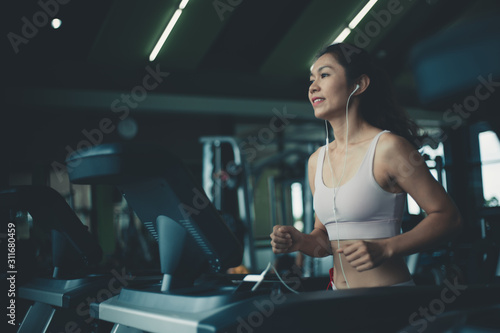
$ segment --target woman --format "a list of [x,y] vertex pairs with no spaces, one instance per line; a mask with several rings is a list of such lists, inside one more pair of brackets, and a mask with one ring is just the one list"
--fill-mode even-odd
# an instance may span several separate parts
[[[460,228],[462,219],[456,207],[443,188],[432,176],[417,150],[419,145],[415,125],[394,105],[388,82],[374,67],[366,52],[345,42],[329,46],[320,53],[311,69],[309,95],[316,117],[331,124],[336,139],[326,144],[311,155],[308,164],[308,174],[316,212],[314,230],[309,234],[305,234],[290,226],[275,226],[270,236],[274,253],[286,253],[300,251],[310,256],[321,257],[333,254],[334,262],[333,289],[403,285],[414,285],[404,260],[404,256],[424,250],[442,241]],[[400,235],[401,221],[407,192],[428,215],[414,229]]]

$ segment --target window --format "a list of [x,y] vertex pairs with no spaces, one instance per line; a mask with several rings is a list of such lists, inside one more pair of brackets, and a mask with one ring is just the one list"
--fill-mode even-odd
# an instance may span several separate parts
[[499,173],[500,169],[500,143],[496,134],[492,131],[479,132],[479,146],[481,166],[483,197],[483,206],[488,207],[493,207],[500,206],[499,202],[500,198],[500,177]]
[[[435,149],[427,145],[426,145],[420,149],[421,156],[424,156],[427,165],[430,171],[434,178],[440,182],[445,189],[447,189],[446,178],[446,173],[444,167],[445,160],[444,157],[444,151],[443,144],[444,143],[440,142]],[[410,195],[407,196],[408,209],[408,213],[414,215],[418,215],[422,212],[420,208]]]
[[293,224],[299,231],[304,232],[303,213],[303,196],[302,185],[300,182],[292,183],[291,188],[292,209],[294,224]]

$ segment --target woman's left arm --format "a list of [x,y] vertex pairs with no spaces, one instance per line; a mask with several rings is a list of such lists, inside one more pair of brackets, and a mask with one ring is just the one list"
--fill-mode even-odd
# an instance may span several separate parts
[[389,257],[408,255],[428,249],[447,239],[453,234],[460,230],[462,223],[462,218],[455,204],[438,181],[433,177],[420,153],[408,142],[401,137],[391,136],[387,141],[383,153],[385,166],[389,176],[399,187],[410,195],[427,215],[427,216],[410,231],[386,240],[386,250]]
[[407,192],[426,213],[426,217],[410,231],[387,239],[368,241],[359,241],[348,245],[337,251],[345,254],[346,258],[358,271],[362,271],[373,268],[379,265],[385,260],[392,257],[408,255],[425,250],[447,239],[461,228],[462,220],[459,212],[452,200],[441,185],[433,177],[421,155],[409,142],[402,138],[394,135],[389,135],[381,138],[377,148],[381,165],[390,184]]

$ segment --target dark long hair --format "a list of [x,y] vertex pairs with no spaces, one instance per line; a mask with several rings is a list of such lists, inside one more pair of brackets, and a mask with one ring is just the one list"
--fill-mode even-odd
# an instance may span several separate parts
[[366,51],[348,43],[336,43],[328,46],[318,53],[316,59],[327,53],[332,55],[345,70],[347,83],[352,86],[364,73],[370,78],[370,85],[360,96],[359,110],[362,117],[371,125],[384,130],[388,130],[406,139],[418,149],[422,145],[421,139],[418,135],[418,127],[396,103],[393,92],[390,79],[384,71],[375,65],[373,60],[370,55]]

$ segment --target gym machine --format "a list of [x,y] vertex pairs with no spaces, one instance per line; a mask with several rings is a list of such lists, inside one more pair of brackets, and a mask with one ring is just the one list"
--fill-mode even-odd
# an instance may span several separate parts
[[132,143],[108,144],[94,147],[84,152],[70,156],[66,162],[71,166],[69,176],[72,183],[97,184],[110,184],[115,185],[159,244],[161,268],[163,279],[159,285],[154,284],[140,289],[123,289],[119,295],[99,304],[94,304],[95,314],[98,318],[116,323],[115,332],[128,331],[130,326],[147,331],[161,331],[165,324],[148,318],[154,313],[149,307],[157,309],[210,309],[238,296],[217,285],[217,277],[203,286],[195,284],[203,273],[218,274],[241,263],[242,247],[211,203],[201,188],[195,184],[192,177],[178,158],[160,146]]
[[[101,261],[102,252],[97,240],[92,236],[60,194],[52,188],[45,186],[18,186],[0,190],[0,206],[9,211],[9,219],[13,224],[18,212],[27,212],[32,216],[34,224],[44,232],[46,236],[50,235],[51,239],[53,273],[51,277],[36,277],[21,285],[18,290],[18,297],[32,304],[31,305],[19,327],[17,332],[43,332],[56,330],[64,331],[67,323],[74,329],[90,329],[85,320],[91,317],[82,309],[80,316],[76,312],[76,307],[81,304],[85,304],[86,297],[96,294],[98,290],[106,288],[109,281],[109,276],[88,273]],[[62,327],[55,318],[64,317]],[[24,266],[19,269],[28,268]]]
[[[164,277],[163,282],[121,289],[120,294],[100,303],[92,303],[92,316],[115,324],[112,332],[287,332],[317,331],[329,327],[340,331],[381,332],[414,331],[424,327],[433,332],[453,327],[457,333],[472,327],[490,327],[496,323],[500,309],[500,285],[458,285],[453,281],[447,281],[446,288],[434,286],[366,288],[327,292],[316,287],[326,281],[310,279],[284,280],[302,293],[298,295],[288,292],[277,279],[269,275],[261,276],[260,288],[255,288],[254,282],[246,282],[244,277],[224,275],[224,269],[240,264],[243,249],[222,220],[215,208],[178,159],[162,147],[129,142],[121,144],[104,144],[70,157],[67,162],[73,165],[69,180],[77,183],[112,184],[117,186],[142,221],[159,242],[161,266]],[[423,307],[432,311],[432,321],[419,312]],[[359,312],[363,312],[363,320],[359,320]]]
[[[216,209],[223,210],[224,189],[233,188],[236,190],[238,205],[238,214],[245,227],[243,264],[252,271],[256,271],[256,263],[253,232],[254,210],[254,205],[252,188],[248,174],[249,167],[241,151],[237,142],[233,137],[225,136],[212,136],[208,137],[201,137],[199,142],[203,144],[202,177],[202,185],[208,199],[212,202]],[[223,156],[223,147],[228,147],[233,159],[224,165]]]

